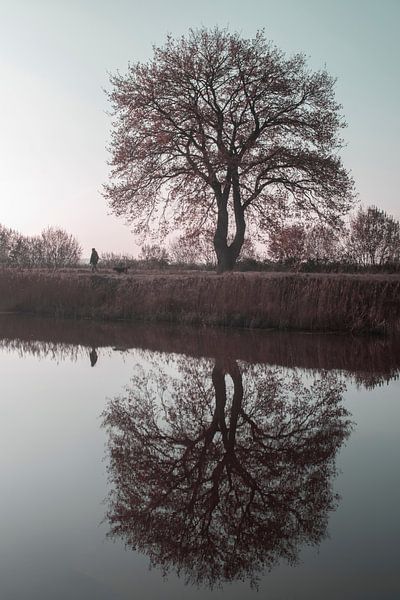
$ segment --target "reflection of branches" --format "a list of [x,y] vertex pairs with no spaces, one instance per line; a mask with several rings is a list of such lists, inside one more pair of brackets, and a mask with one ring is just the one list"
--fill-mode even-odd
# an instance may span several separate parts
[[258,572],[282,559],[295,562],[301,543],[315,544],[325,536],[328,512],[334,508],[336,500],[331,488],[336,452],[349,433],[350,427],[346,411],[341,405],[342,387],[334,377],[326,374],[307,388],[297,376],[285,377],[277,371],[263,366],[243,366],[241,374],[237,361],[219,358],[212,367],[211,361],[180,360],[180,378],[154,372],[140,374],[134,377],[126,395],[112,400],[104,414],[104,424],[109,429],[110,477],[113,485],[108,516],[113,536],[122,536],[127,544],[148,554],[153,564],[184,573],[187,579],[212,585],[225,581],[247,578],[254,581]]

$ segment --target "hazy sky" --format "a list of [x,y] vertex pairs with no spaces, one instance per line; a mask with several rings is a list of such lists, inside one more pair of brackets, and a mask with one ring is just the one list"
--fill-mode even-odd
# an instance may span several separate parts
[[93,245],[101,252],[108,251],[136,253],[135,239],[124,222],[111,215],[100,192],[108,174],[106,146],[109,140],[110,121],[104,88],[108,88],[108,72],[125,71],[129,61],[145,60],[152,55],[152,43],[161,44],[168,33],[179,36],[191,27],[221,25],[251,37],[258,28],[265,28],[266,35],[287,53],[303,51],[309,56],[309,64],[314,68],[326,66],[327,71],[338,78],[336,92],[348,125],[344,133],[347,146],[343,153],[345,164],[353,173],[361,201],[366,205],[374,203],[400,219],[400,208],[396,170],[400,153],[400,81],[399,77],[400,37],[398,33],[400,18],[400,0],[183,0],[0,0],[0,68],[2,89],[0,99],[0,223],[29,235],[38,233],[48,225],[60,226],[80,239],[86,256]]

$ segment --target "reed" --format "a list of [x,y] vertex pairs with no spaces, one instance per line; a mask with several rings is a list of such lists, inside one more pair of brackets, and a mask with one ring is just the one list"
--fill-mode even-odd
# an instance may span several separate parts
[[145,320],[230,326],[318,331],[340,331],[394,333],[400,333],[400,275],[299,274],[279,273],[231,273],[222,275],[206,272],[171,272],[165,273],[141,272],[120,276],[107,272],[92,274],[84,270],[56,271],[3,269],[0,273],[0,310],[64,317],[118,320]]

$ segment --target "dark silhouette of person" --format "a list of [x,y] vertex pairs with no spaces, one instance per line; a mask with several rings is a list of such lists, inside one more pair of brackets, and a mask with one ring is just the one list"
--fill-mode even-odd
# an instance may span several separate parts
[[90,352],[89,351],[89,355],[91,366],[92,367],[94,367],[98,359],[98,355],[96,349],[97,348],[92,348]]
[[92,267],[92,271],[97,271],[97,265],[99,260],[99,256],[95,248],[92,248],[92,250],[90,258],[90,264]]

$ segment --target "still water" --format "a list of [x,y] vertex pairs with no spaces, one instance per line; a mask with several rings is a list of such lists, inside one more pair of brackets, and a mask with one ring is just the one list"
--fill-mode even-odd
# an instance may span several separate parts
[[400,457],[400,341],[386,339],[133,325],[66,322],[1,315],[0,320],[0,441],[0,599],[5,600],[59,600],[204,599],[400,599],[399,555]]

